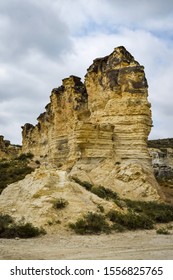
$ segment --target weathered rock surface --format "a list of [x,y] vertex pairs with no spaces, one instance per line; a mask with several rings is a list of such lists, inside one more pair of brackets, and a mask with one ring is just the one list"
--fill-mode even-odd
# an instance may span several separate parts
[[38,117],[38,123],[35,127],[27,123],[23,128],[23,152],[32,151],[35,156],[47,158],[46,160],[56,164],[67,165],[67,162],[72,162],[72,166],[79,158],[114,158],[115,160],[132,159],[142,159],[149,160],[149,155],[147,149],[146,141],[151,128],[151,114],[150,105],[147,99],[147,83],[144,72],[144,68],[126,51],[124,47],[120,47],[115,49],[113,53],[104,58],[96,59],[89,68],[83,84],[78,77],[71,76],[63,80],[63,84],[59,88],[53,89],[50,99],[51,102],[46,106],[46,112],[42,114]]
[[80,78],[72,76],[63,80],[63,84],[59,88],[53,89],[50,99],[50,103],[46,106],[46,112],[42,114],[38,117],[38,124],[35,126],[27,124],[23,127],[23,152],[31,152],[37,158],[43,162],[51,163],[55,166],[62,170],[66,170],[77,176],[81,176],[80,174],[86,175],[93,184],[101,184],[118,191],[120,195],[132,198],[151,199],[158,199],[158,185],[154,177],[149,153],[147,147],[147,138],[152,125],[151,116],[150,104],[147,99],[148,93],[148,87],[143,68],[124,47],[118,47],[108,56],[94,60],[93,64],[88,69],[84,83],[81,82]]
[[[100,213],[99,205],[102,205],[106,211],[113,209],[118,209],[115,203],[110,201],[106,201],[100,198],[96,195],[88,191],[83,187],[75,182],[74,180],[70,180],[66,171],[59,170],[50,168],[50,166],[42,166],[41,168],[37,169],[31,174],[27,175],[23,180],[10,185],[5,189],[0,197],[0,213],[5,213],[14,217],[17,221],[30,222],[37,226],[43,226],[50,232],[53,225],[54,231],[56,226],[60,230],[68,226],[70,222],[75,222],[80,217],[90,211]],[[54,202],[63,199],[69,204],[65,208],[61,209],[54,208]]]
[[167,203],[168,202],[172,202],[173,204],[173,138],[168,138],[170,139],[166,139],[152,140],[148,141],[148,145],[150,154],[152,158],[152,163],[154,171],[155,176],[165,195]]
[[[64,79],[61,86],[52,90],[49,104],[45,107],[46,111],[38,117],[38,125],[25,124],[23,128],[23,144],[22,151],[26,153],[31,152],[41,163],[41,168],[29,175],[22,181],[11,185],[5,189],[0,197],[0,210],[11,213],[17,218],[24,216],[26,220],[42,225],[50,221],[54,223],[58,220],[69,220],[88,210],[96,210],[98,203],[107,207],[115,207],[87,191],[73,181],[73,177],[97,186],[101,185],[116,192],[122,197],[141,200],[157,200],[165,198],[155,178],[147,145],[147,139],[152,125],[150,105],[147,98],[148,94],[148,87],[143,68],[124,47],[118,47],[108,56],[94,60],[93,64],[88,68],[84,83],[79,78],[74,76]],[[68,199],[69,203],[67,210],[57,213],[52,207],[52,199],[60,197]]]

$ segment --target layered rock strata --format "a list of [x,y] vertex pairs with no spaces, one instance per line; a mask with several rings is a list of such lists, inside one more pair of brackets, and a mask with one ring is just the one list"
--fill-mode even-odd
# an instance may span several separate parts
[[84,83],[81,82],[80,78],[74,76],[64,79],[60,87],[53,89],[50,99],[50,103],[46,107],[46,111],[38,117],[38,124],[34,126],[30,124],[25,124],[23,128],[23,153],[31,152],[43,163],[47,164],[66,171],[69,175],[70,181],[75,177],[81,177],[90,182],[97,185],[101,184],[118,191],[120,195],[132,198],[149,199],[158,199],[159,187],[154,177],[149,153],[147,147],[147,139],[152,125],[150,105],[147,98],[148,94],[148,87],[144,69],[124,47],[118,47],[108,56],[94,60],[93,64],[88,68]]

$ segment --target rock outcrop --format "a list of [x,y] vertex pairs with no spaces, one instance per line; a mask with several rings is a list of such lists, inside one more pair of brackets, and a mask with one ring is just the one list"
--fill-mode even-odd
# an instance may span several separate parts
[[124,47],[119,47],[109,56],[95,60],[88,70],[86,75],[84,85],[79,78],[72,76],[63,80],[63,84],[58,88],[53,89],[50,99],[50,103],[46,107],[46,112],[42,114],[38,117],[38,123],[35,127],[30,124],[26,124],[23,128],[23,152],[32,152],[35,156],[46,158],[47,161],[59,165],[67,165],[68,162],[72,162],[72,166],[79,158],[111,158],[117,161],[129,159],[140,159],[149,161],[149,156],[146,141],[151,128],[151,114],[150,105],[147,99],[148,94],[147,89],[148,87],[144,72],[144,68],[126,51]]
[[46,107],[46,111],[38,117],[38,124],[34,126],[30,124],[25,124],[23,128],[23,153],[32,152],[38,160],[47,164],[51,164],[62,170],[70,171],[70,177],[77,176],[81,177],[81,174],[94,184],[103,184],[116,190],[123,196],[127,196],[133,198],[139,198],[153,199],[158,198],[158,185],[154,177],[149,153],[147,147],[147,139],[152,125],[150,105],[147,98],[148,94],[148,87],[144,69],[124,47],[118,47],[108,56],[94,60],[93,64],[88,68],[84,83],[78,77],[72,76],[63,80],[63,84],[59,87],[52,90],[50,102]]
[[[144,69],[124,47],[118,47],[108,56],[94,60],[93,64],[88,68],[84,83],[79,78],[74,76],[64,79],[61,86],[52,90],[49,104],[45,107],[46,111],[39,116],[37,125],[25,124],[22,131],[23,139],[22,153],[32,153],[37,161],[41,162],[41,167],[24,179],[7,187],[0,196],[0,211],[10,214],[17,219],[23,217],[28,221],[42,225],[51,222],[55,223],[59,220],[69,222],[69,216],[73,218],[85,213],[90,210],[96,211],[99,204],[110,209],[118,207],[112,202],[107,202],[84,189],[78,182],[84,182],[93,186],[102,186],[118,193],[120,197],[138,200],[159,200],[165,198],[155,178],[147,145],[147,140],[152,125],[150,104],[148,100],[148,87]],[[66,199],[70,202],[65,212],[55,212],[52,206],[52,199],[61,197]]]
[[155,176],[159,184],[162,188],[163,193],[165,194],[166,200],[168,202],[172,202],[173,204],[173,141],[172,137],[167,139],[152,140],[148,141],[148,143],[149,151],[152,158],[152,164],[154,171]]
[[[49,231],[56,229],[61,231],[65,227],[68,231],[68,226],[70,222],[74,222],[85,213],[90,212],[99,212],[99,206],[102,205],[106,212],[112,209],[120,210],[113,201],[107,201],[98,197],[97,195],[93,194],[74,181],[70,181],[65,171],[61,171],[56,169],[51,169],[43,166],[39,169],[36,169],[33,173],[26,176],[25,179],[10,185],[5,189],[0,197],[0,212],[3,213],[9,214],[14,217],[18,221],[24,221],[29,222],[37,226],[44,226]],[[57,200],[64,200],[69,204],[63,209],[59,209],[53,206]],[[51,226],[53,225],[51,230]]]
[[9,159],[13,157],[17,157],[21,152],[21,150],[22,150],[20,145],[14,145],[9,142],[11,141],[5,140],[4,141],[4,136],[0,135],[0,159]]

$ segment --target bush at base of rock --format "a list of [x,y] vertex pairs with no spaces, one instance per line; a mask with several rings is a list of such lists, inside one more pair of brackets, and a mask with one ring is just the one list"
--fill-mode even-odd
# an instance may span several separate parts
[[15,237],[24,238],[30,238],[38,236],[46,233],[44,229],[33,226],[31,223],[22,223],[24,222],[15,223],[12,217],[8,215],[2,215],[1,213],[0,218],[0,238],[17,238]]
[[104,216],[100,214],[96,213],[89,212],[82,218],[77,220],[77,222],[73,224],[70,224],[70,228],[72,228],[76,233],[81,234],[98,234],[102,232],[107,233],[111,232],[110,231],[110,228],[108,223],[106,221]]

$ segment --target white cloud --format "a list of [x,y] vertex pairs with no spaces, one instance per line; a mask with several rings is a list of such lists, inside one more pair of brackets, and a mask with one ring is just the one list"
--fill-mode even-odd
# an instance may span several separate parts
[[42,6],[41,0],[39,5],[33,1],[23,1],[15,0],[11,1],[7,0],[2,0],[0,6],[0,14],[2,18],[0,23],[3,28],[0,34],[0,41],[3,42],[3,47],[1,50],[2,59],[9,61],[15,61],[16,64],[19,59],[23,59],[27,55],[28,51],[33,50],[38,51],[49,57],[51,59],[58,58],[63,52],[68,50],[72,48],[69,36],[68,28],[65,21],[61,20],[48,3]]

